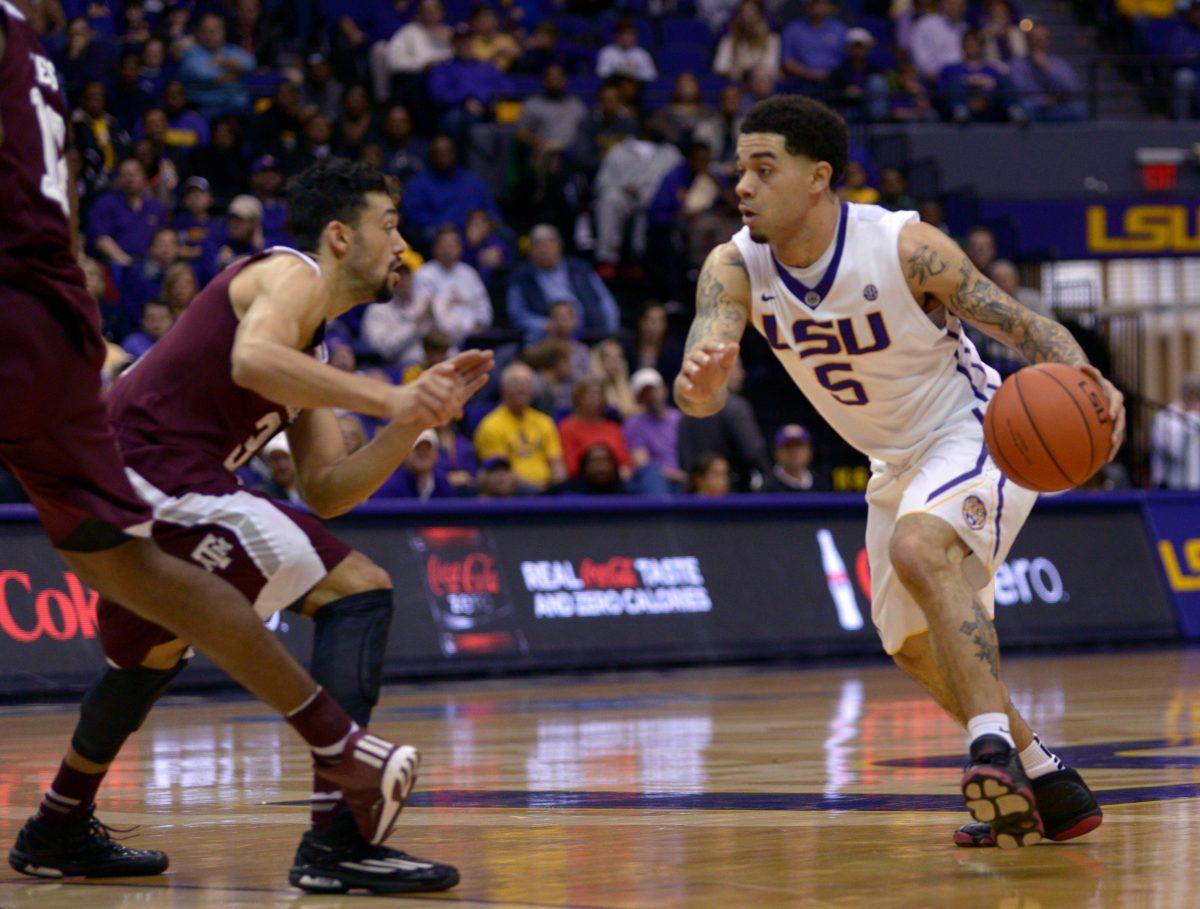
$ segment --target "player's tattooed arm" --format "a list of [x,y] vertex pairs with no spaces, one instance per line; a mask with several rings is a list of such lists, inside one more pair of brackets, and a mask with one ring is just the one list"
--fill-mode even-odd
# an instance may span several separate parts
[[957,244],[938,229],[921,223],[912,223],[901,232],[900,253],[908,285],[919,302],[931,298],[951,312],[989,335],[1019,351],[1029,363],[1057,362],[1079,367],[1086,366],[1088,361],[1080,346],[1062,325],[1032,311],[1002,291],[978,270]]
[[728,397],[727,382],[739,352],[739,342],[747,324],[750,295],[749,275],[737,247],[731,242],[715,248],[706,259],[698,282],[695,317],[687,338],[682,369],[675,381],[675,398],[680,409],[691,416],[704,417],[720,412]]
[[932,226],[916,222],[905,225],[900,234],[899,256],[909,288],[919,303],[935,302],[992,337],[1020,352],[1029,363],[1062,363],[1079,368],[1101,385],[1107,399],[1109,412],[1114,424],[1109,461],[1115,456],[1124,436],[1125,417],[1122,393],[1089,363],[1081,347],[1063,325],[1030,310],[1002,291],[979,271],[954,241]]

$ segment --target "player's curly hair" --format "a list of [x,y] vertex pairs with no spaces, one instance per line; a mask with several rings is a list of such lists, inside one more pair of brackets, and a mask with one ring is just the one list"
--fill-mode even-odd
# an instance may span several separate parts
[[325,227],[332,221],[341,221],[353,226],[366,203],[365,195],[372,192],[389,194],[390,190],[384,175],[368,165],[337,157],[316,163],[291,179],[287,187],[290,232],[300,250],[315,252]]
[[759,133],[773,133],[783,136],[787,153],[796,156],[802,155],[816,161],[826,161],[832,168],[831,188],[840,183],[847,169],[849,152],[849,134],[845,120],[827,105],[808,97],[792,94],[774,96],[756,103],[747,113],[740,127],[740,134]]

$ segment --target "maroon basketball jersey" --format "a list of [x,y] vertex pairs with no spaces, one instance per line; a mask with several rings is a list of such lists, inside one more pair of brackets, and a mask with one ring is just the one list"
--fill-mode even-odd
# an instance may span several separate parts
[[0,146],[0,203],[5,211],[0,220],[0,283],[19,284],[53,307],[66,307],[94,322],[98,317],[96,303],[85,295],[63,291],[62,285],[87,286],[71,252],[66,151],[68,139],[68,111],[55,67],[28,21],[12,3],[0,0],[0,26],[6,34],[6,47],[0,62],[0,117],[5,137]]
[[[173,496],[188,492],[227,491],[231,472],[244,464],[264,444],[297,417],[299,411],[279,405],[233,383],[231,353],[239,322],[230,299],[230,284],[243,268],[272,254],[301,254],[276,246],[225,269],[199,293],[173,327],[116,382],[108,392],[109,411],[127,464],[160,490]],[[323,325],[306,351],[325,360]],[[316,264],[308,256],[301,257],[316,270]]]

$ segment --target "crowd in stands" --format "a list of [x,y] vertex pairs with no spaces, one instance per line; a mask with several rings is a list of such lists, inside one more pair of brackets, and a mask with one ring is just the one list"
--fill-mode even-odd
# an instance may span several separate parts
[[[275,244],[289,244],[286,178],[332,154],[369,162],[393,180],[410,249],[394,299],[355,311],[330,327],[331,363],[403,383],[465,345],[494,347],[501,368],[459,426],[425,435],[381,495],[416,496],[579,493],[829,489],[834,485],[808,431],[783,413],[760,413],[736,393],[720,416],[702,422],[684,417],[670,405],[670,385],[680,366],[696,272],[706,253],[737,230],[734,154],[739,121],[751,103],[783,90],[825,98],[853,121],[1019,121],[1081,118],[1077,75],[1049,51],[1049,31],[1025,25],[1009,0],[845,0],[625,0],[335,0],[48,0],[38,7],[48,19],[47,41],[72,106],[70,165],[80,200],[89,288],[100,303],[106,335],[120,349],[113,366],[141,355],[160,339],[202,286],[232,261]],[[878,169],[858,147],[840,196],[896,209],[917,207],[900,169]],[[296,494],[289,456],[282,440],[264,453],[253,481],[285,497]],[[342,422],[348,447],[364,444],[374,428],[349,414]],[[942,223],[931,200],[921,212]]]
[[1131,75],[1141,80],[1145,100],[1155,109],[1181,120],[1200,116],[1200,0],[1095,0],[1089,3],[1075,0],[1079,11],[1098,21],[1118,53],[1134,56],[1130,66]]

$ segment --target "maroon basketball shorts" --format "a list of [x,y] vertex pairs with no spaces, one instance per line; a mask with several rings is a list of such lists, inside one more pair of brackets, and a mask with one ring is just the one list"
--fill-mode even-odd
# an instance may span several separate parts
[[[102,549],[124,541],[125,535],[148,536],[151,510],[135,493],[125,473],[121,455],[101,397],[100,368],[105,350],[97,326],[68,314],[57,320],[42,301],[21,289],[0,286],[0,414],[0,459],[24,488],[53,544],[59,548],[85,551]],[[87,293],[83,289],[61,284],[62,293]],[[79,335],[72,340],[69,330]]]
[[[154,508],[153,539],[165,552],[200,566],[229,582],[251,602],[264,622],[279,611],[299,602],[332,570],[350,554],[351,549],[335,537],[315,517],[261,494],[240,488],[231,473],[204,487],[206,491],[169,496],[132,469],[128,470],[134,489]],[[113,603],[101,598],[97,611],[100,640],[107,658],[120,669],[140,665],[151,648],[175,639],[175,634]]]

